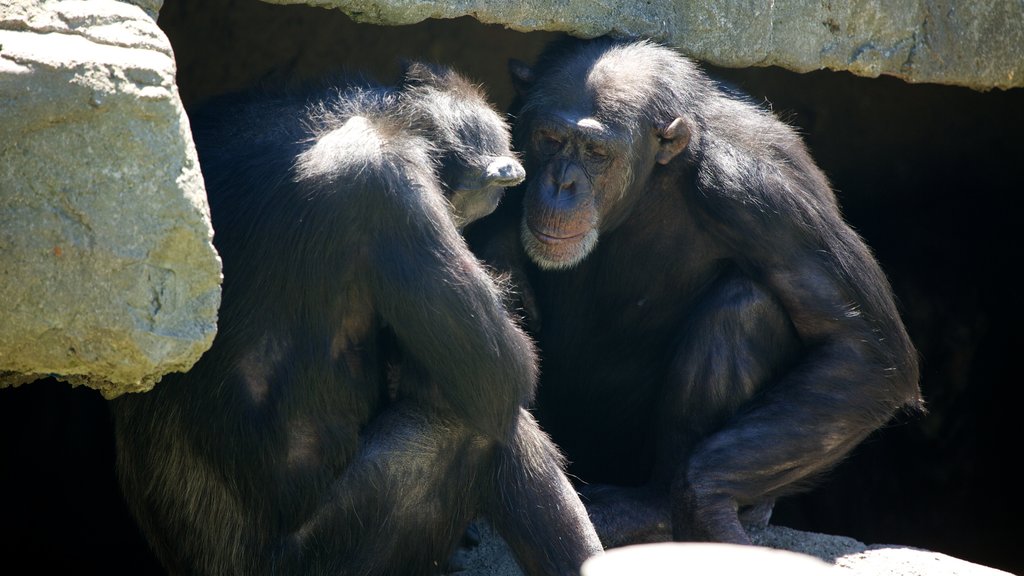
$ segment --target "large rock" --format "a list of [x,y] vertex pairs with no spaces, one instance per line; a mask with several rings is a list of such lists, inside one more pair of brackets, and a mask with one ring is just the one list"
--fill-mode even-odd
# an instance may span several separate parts
[[148,390],[167,372],[188,370],[213,341],[220,298],[221,262],[211,243],[212,233],[203,182],[175,82],[175,64],[170,44],[151,17],[161,3],[147,0],[132,4],[106,0],[78,1],[0,0],[0,371],[0,385],[17,384],[48,376],[99,389],[108,399],[124,392]]
[[658,2],[569,0],[509,2],[498,0],[264,0],[276,4],[303,4],[340,9],[357,21],[378,24],[411,24],[430,18],[453,18],[470,15],[485,23],[502,24],[519,31],[562,31],[585,37],[607,34],[646,35],[673,45],[689,55],[712,64],[731,67],[776,65],[799,72],[821,69],[844,70],[871,78],[885,73],[909,81],[960,85],[978,89],[1024,87],[1024,5],[1018,0],[988,0],[972,2],[953,0],[914,0],[891,2],[885,0],[760,2],[717,2],[713,0]]

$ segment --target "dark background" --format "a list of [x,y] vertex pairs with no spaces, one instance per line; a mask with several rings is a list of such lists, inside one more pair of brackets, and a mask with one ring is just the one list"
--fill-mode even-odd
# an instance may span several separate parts
[[[893,78],[868,79],[829,71],[798,74],[774,68],[707,69],[738,86],[800,129],[816,159],[833,181],[848,220],[867,239],[891,279],[922,362],[922,386],[931,414],[919,419],[902,418],[875,434],[812,492],[780,502],[772,522],[800,529],[849,536],[865,542],[916,546],[1024,575],[1024,554],[1019,552],[1022,480],[1014,474],[1022,455],[1018,400],[1022,381],[1015,364],[1024,344],[1021,329],[1019,230],[1024,152],[1024,90],[980,92],[958,87],[909,84]],[[167,0],[158,20],[175,49],[181,97],[187,106],[219,92],[244,87],[281,69],[304,78],[340,68],[369,71],[385,82],[393,79],[400,56],[448,62],[484,84],[500,108],[512,100],[505,64],[510,56],[530,61],[553,34],[521,34],[466,18],[400,27],[356,25],[340,12],[297,6],[272,6],[253,0]],[[0,517],[7,528],[0,549],[8,567],[25,561],[36,572],[52,571],[159,574],[120,502],[112,470],[113,457],[104,402],[97,392],[52,381],[0,390]]]

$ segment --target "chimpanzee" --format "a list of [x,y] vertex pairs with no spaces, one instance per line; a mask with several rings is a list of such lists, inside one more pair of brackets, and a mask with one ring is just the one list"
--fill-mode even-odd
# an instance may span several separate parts
[[218,333],[210,349],[188,373],[168,376],[149,393],[126,395],[111,401],[116,433],[119,477],[127,502],[162,563],[173,574],[432,574],[441,572],[474,517],[486,516],[509,543],[529,574],[572,574],[602,547],[576,491],[564,474],[562,456],[525,409],[535,387],[536,355],[532,342],[504,308],[506,294],[470,251],[460,233],[463,224],[492,212],[507,187],[523,180],[523,167],[511,152],[509,128],[475,85],[447,67],[413,62],[395,87],[355,82],[221,98],[190,117],[210,202],[215,244],[223,260],[224,283]]
[[570,460],[569,474],[582,480],[586,504],[605,546],[664,539],[750,543],[745,527],[767,524],[775,499],[808,488],[870,434],[900,414],[922,413],[916,352],[901,321],[888,280],[863,240],[843,219],[832,189],[794,130],[735,91],[709,78],[695,63],[650,39],[561,39],[546,48],[533,68],[517,60],[509,63],[519,96],[513,106],[515,147],[525,154],[526,180],[521,201],[506,200],[495,216],[467,230],[473,249],[490,264],[518,278],[522,301],[540,350],[541,373],[536,402],[537,419]]

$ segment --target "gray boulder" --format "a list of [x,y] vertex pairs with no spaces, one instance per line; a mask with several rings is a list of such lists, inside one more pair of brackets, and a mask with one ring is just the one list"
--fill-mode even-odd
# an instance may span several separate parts
[[581,0],[509,2],[502,0],[264,0],[276,4],[303,4],[340,9],[357,21],[376,24],[411,24],[430,18],[454,18],[469,15],[485,23],[502,24],[519,31],[561,31],[588,38],[604,34],[644,35],[675,45],[685,54],[712,64],[728,67],[777,65],[800,73],[820,69],[844,70],[863,76],[893,75],[908,81],[961,85],[981,90],[1024,86],[1024,4],[1016,0],[984,0],[978,1],[938,0],[823,2],[817,0],[753,3],[677,0],[669,2],[636,2],[632,0]]
[[109,399],[125,392],[148,390],[167,372],[188,370],[213,341],[220,298],[221,262],[211,243],[212,233],[204,187],[188,125],[175,85],[175,63],[169,42],[151,17],[159,2],[141,2],[151,13],[135,5],[109,0],[76,1],[0,0],[0,199],[0,385],[18,384],[48,376],[98,389]]

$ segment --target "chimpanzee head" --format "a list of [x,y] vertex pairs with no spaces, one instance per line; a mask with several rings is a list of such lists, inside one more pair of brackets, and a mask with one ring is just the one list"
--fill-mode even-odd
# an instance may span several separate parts
[[461,227],[492,212],[502,198],[505,188],[519,184],[525,177],[525,170],[512,151],[509,126],[488,101],[483,91],[458,73],[448,68],[414,62],[405,64],[402,92],[409,115],[440,152],[440,176],[445,185],[446,195],[452,206],[457,225]]
[[[519,61],[510,61],[510,71],[522,102],[516,127],[517,144],[523,150],[529,179],[525,194],[521,237],[526,252],[543,269],[564,269],[577,265],[596,247],[599,236],[623,223],[648,186],[648,178],[657,165],[668,165],[689,146],[695,124],[683,115],[681,102],[688,100],[673,87],[682,84],[667,76],[679,74],[678,56],[668,49],[652,50],[651,45],[639,44],[644,54],[637,54],[637,44],[620,44],[613,41],[582,43],[571,40],[543,55],[534,69]],[[578,79],[576,84],[569,84],[566,79]]]

